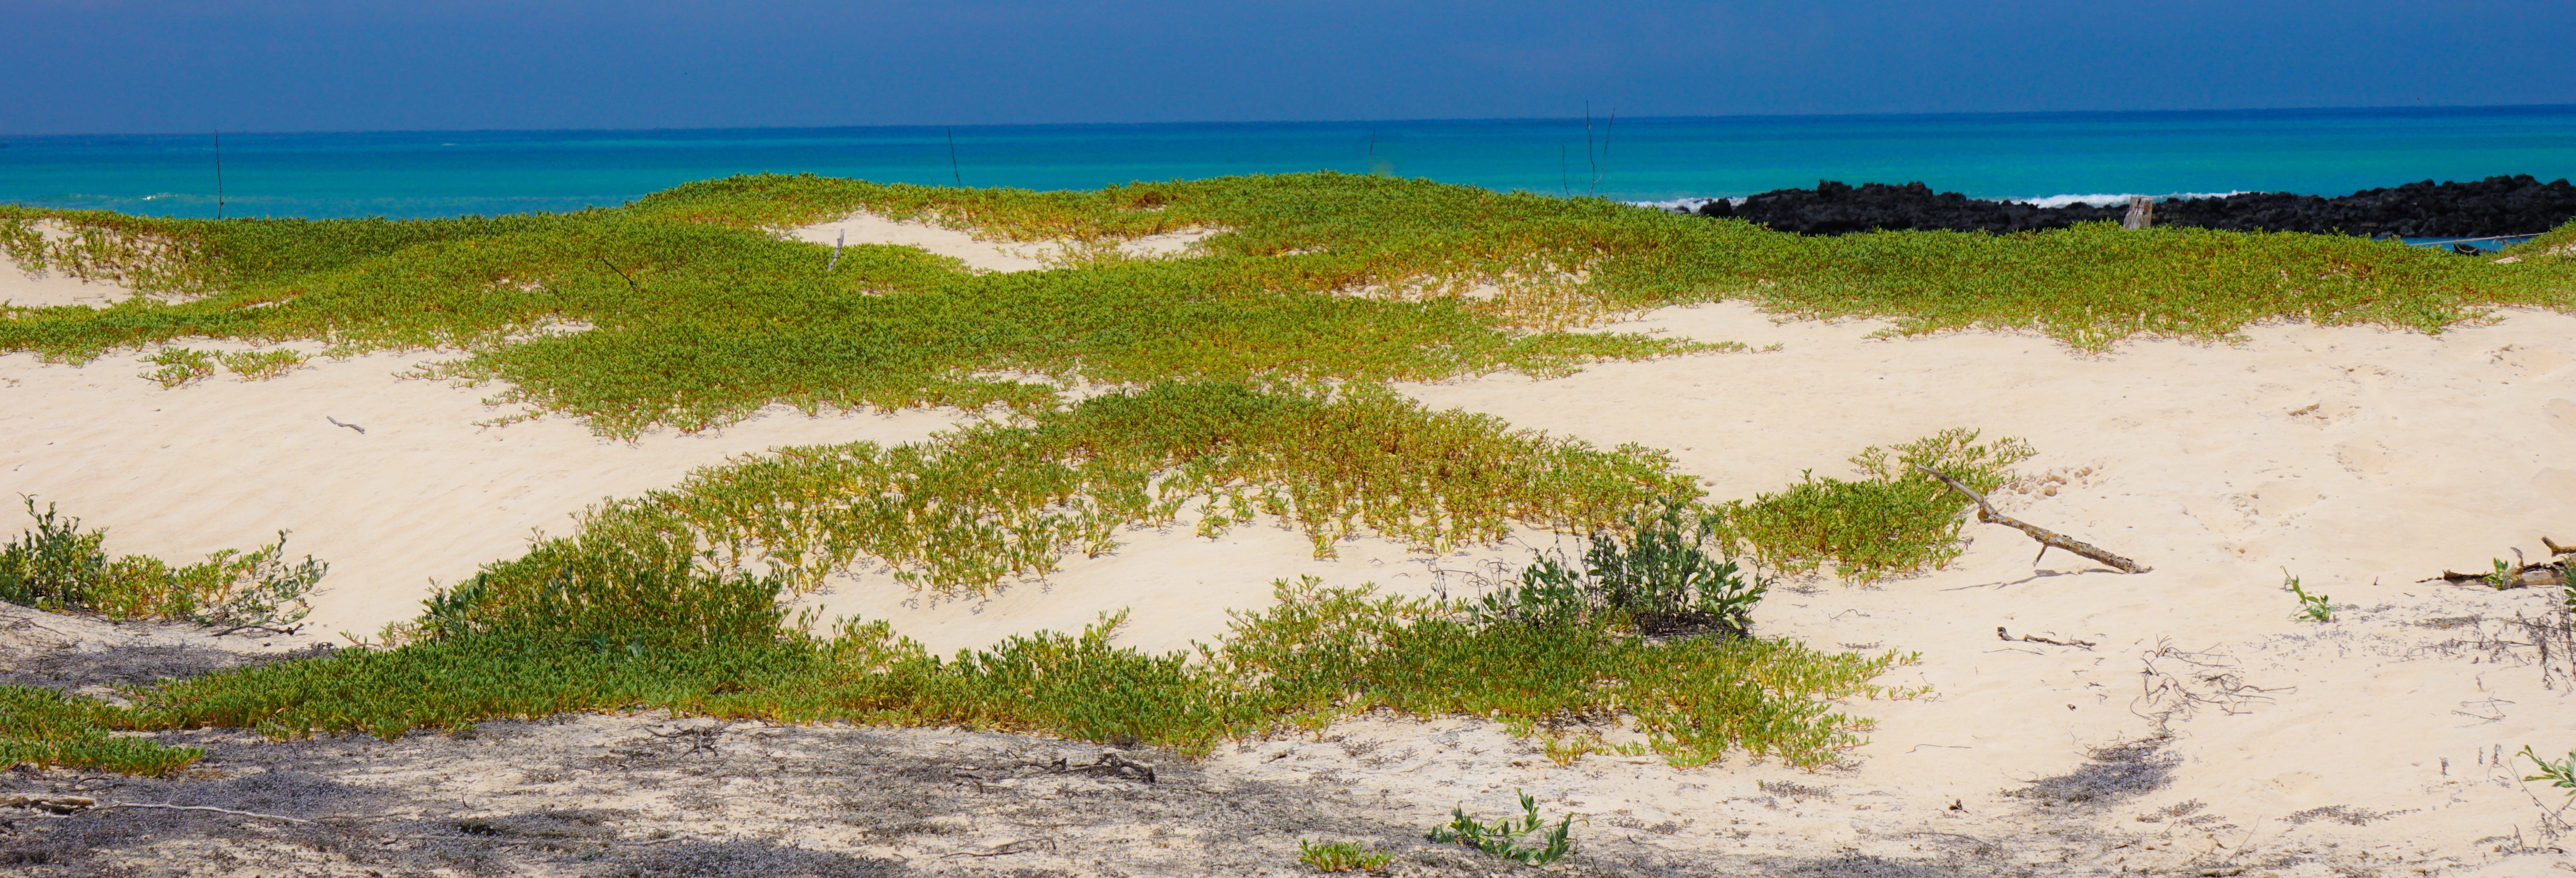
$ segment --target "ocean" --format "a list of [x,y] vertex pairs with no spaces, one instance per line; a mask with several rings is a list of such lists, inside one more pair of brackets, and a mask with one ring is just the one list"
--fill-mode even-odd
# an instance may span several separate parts
[[224,215],[283,217],[424,217],[568,210],[615,204],[684,182],[747,172],[800,172],[919,184],[1084,189],[1123,182],[1317,170],[1386,173],[1496,189],[1650,202],[1745,195],[1825,180],[1925,184],[1975,197],[2031,200],[2256,191],[2333,195],[2420,180],[2467,180],[2493,175],[2576,176],[2576,106],[2238,111],[1591,119],[1563,119],[593,131],[230,133],[216,133],[0,137],[0,203],[190,217],[215,216],[220,192]]

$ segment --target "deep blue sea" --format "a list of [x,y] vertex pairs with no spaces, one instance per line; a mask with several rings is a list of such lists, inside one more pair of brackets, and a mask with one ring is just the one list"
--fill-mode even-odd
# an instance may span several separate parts
[[[2523,172],[2547,180],[2576,175],[2576,106],[2472,108],[1600,119],[1581,119],[596,131],[503,131],[221,134],[221,193],[226,216],[440,216],[565,210],[618,203],[683,182],[747,172],[806,172],[893,182],[1062,189],[1135,181],[1324,169],[1388,173],[1491,188],[1645,201],[1736,196],[1830,179],[1851,182],[1915,182],[1986,198],[2285,191],[2331,195],[2419,180],[2460,180]],[[198,134],[0,137],[0,202],[195,217],[215,215],[218,189],[216,136]]]

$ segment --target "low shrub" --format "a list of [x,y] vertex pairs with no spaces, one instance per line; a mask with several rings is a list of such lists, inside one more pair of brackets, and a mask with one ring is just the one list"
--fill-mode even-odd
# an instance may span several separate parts
[[285,553],[286,533],[281,531],[277,542],[249,552],[223,549],[197,564],[174,568],[155,557],[134,555],[112,558],[102,549],[105,530],[81,530],[79,519],[62,517],[50,503],[39,513],[33,497],[23,498],[36,526],[0,548],[0,601],[60,612],[93,612],[114,619],[166,619],[236,630],[255,628],[285,632],[302,620],[310,608],[304,599],[327,573],[327,565],[309,556],[290,562]]
[[1750,611],[1768,588],[1768,581],[1747,578],[1734,561],[1709,555],[1712,544],[1723,551],[1724,543],[1710,540],[1708,519],[1687,512],[1684,504],[1671,500],[1659,514],[1627,515],[1624,529],[1594,531],[1579,569],[1558,555],[1539,554],[1521,574],[1520,583],[1481,597],[1474,611],[1485,619],[1540,624],[1583,624],[1597,616],[1612,625],[1655,635],[1716,631],[1740,637],[1749,633]]

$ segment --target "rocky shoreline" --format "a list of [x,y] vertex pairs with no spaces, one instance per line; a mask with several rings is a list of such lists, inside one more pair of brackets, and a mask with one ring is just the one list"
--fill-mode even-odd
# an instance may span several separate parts
[[[2240,231],[2290,231],[2379,237],[2460,238],[2538,234],[2576,218],[2576,186],[2565,179],[2544,183],[2527,174],[2464,182],[2419,182],[2331,197],[2274,192],[2242,193],[2218,197],[2173,197],[2156,202],[2155,224]],[[2021,202],[1973,199],[1956,192],[1936,192],[1923,183],[1850,185],[1823,180],[1813,189],[1781,189],[1754,195],[1739,202],[1722,199],[1706,202],[1693,211],[1704,216],[1741,218],[1778,230],[1810,235],[1835,235],[1874,230],[1937,229],[2002,233],[2061,228],[2084,222],[2122,219],[2126,207],[2080,204],[2050,207]]]

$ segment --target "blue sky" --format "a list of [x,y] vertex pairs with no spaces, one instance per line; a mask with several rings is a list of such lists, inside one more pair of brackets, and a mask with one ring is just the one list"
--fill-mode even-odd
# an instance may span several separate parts
[[1995,2],[1894,0],[1689,2],[1173,2],[1150,0],[1100,3],[630,0],[555,2],[321,0],[0,0],[10,84],[0,91],[0,133],[691,127],[1548,117],[1578,115],[1585,100],[1628,116],[1983,112],[2576,103],[2576,4],[2525,0]]

